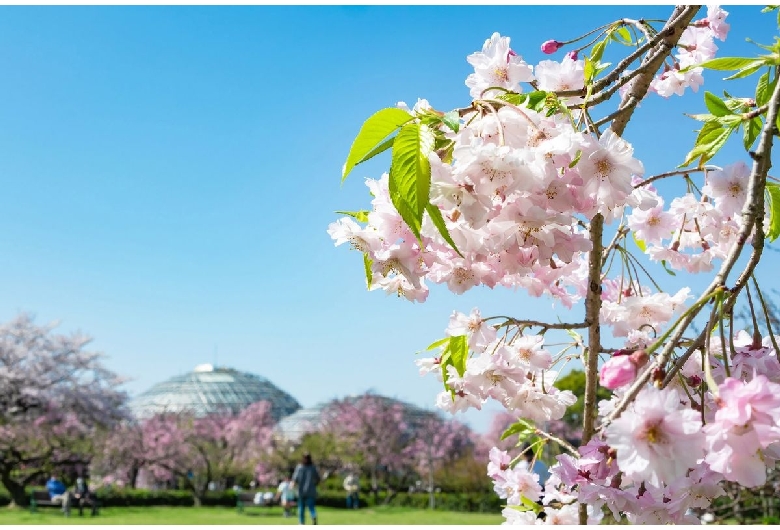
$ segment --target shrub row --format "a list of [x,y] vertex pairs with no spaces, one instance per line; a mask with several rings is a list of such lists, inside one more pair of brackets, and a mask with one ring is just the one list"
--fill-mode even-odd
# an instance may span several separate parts
[[[170,506],[194,506],[194,497],[189,491],[175,490],[114,489],[99,489],[96,493],[103,507]],[[452,511],[488,512],[497,513],[501,511],[501,500],[495,495],[475,493],[436,493],[435,498],[437,509]],[[427,493],[397,493],[386,504],[384,491],[378,495],[377,503],[392,506],[425,509],[429,507],[429,497]],[[334,508],[346,508],[346,496],[344,490],[325,490],[318,493],[317,505]],[[236,495],[232,490],[222,492],[209,492],[202,501],[202,505],[232,507],[236,506],[237,500]],[[374,497],[371,493],[362,492],[360,498],[361,507],[369,507],[374,505]],[[0,492],[0,507],[10,503],[10,498],[6,492]]]

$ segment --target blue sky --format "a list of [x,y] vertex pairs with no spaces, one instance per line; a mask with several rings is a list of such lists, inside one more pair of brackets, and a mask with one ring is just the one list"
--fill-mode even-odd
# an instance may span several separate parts
[[[0,167],[0,318],[6,321],[22,310],[36,314],[39,322],[61,320],[61,331],[81,329],[96,337],[92,347],[107,353],[107,366],[131,379],[126,388],[133,394],[206,361],[263,374],[306,406],[334,397],[369,389],[431,407],[440,383],[417,375],[414,353],[442,336],[452,309],[467,312],[478,304],[484,313],[556,318],[550,301],[482,288],[460,297],[435,287],[424,305],[365,291],[360,254],[335,247],[325,231],[336,210],[364,208],[370,201],[362,179],[379,176],[389,163],[385,157],[359,168],[340,186],[340,171],[353,138],[364,119],[378,109],[423,97],[442,110],[468,104],[466,55],[478,50],[494,31],[512,37],[512,47],[532,64],[544,59],[538,46],[547,39],[563,40],[622,17],[666,18],[670,6],[630,7],[264,7],[5,7],[0,10]],[[696,123],[680,114],[703,111],[702,93],[681,99],[645,101],[626,133],[650,174],[671,169],[683,159],[695,136]],[[720,55],[754,54],[745,36],[769,43],[777,29],[774,15],[759,15],[759,6],[729,7],[732,31]],[[490,414],[468,414],[467,419],[480,430],[486,427]],[[720,91],[719,74],[708,71],[706,90]],[[727,163],[740,154],[737,143],[718,160]],[[777,254],[770,252],[762,269],[770,271]]]

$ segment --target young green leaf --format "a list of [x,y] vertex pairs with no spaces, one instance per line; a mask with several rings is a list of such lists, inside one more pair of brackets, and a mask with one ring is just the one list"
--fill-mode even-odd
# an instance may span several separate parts
[[593,46],[590,58],[596,64],[600,62],[607,44],[608,40],[609,39],[605,39],[600,41]]
[[368,215],[370,212],[366,210],[359,211],[337,211],[334,213],[351,216],[359,222],[368,222]]
[[754,58],[721,57],[721,58],[712,59],[691,67],[688,67],[687,69],[695,67],[701,67],[714,70],[726,71],[731,70],[741,70],[751,66],[758,60]]
[[513,435],[535,430],[534,425],[524,420],[518,420],[518,421],[509,426],[502,434],[500,438],[502,441]]
[[412,115],[400,108],[385,108],[375,113],[365,121],[352,145],[342,172],[342,182],[357,164],[370,158],[369,154],[384,140],[402,125],[413,119]]
[[453,366],[456,368],[457,372],[460,376],[464,375],[466,367],[466,362],[468,358],[468,350],[467,335],[452,336],[448,346],[448,350],[451,356]]
[[756,105],[760,107],[768,103],[771,93],[773,92],[777,82],[777,78],[773,79],[771,83],[769,81],[769,72],[765,72],[760,78],[757,84],[755,98]]
[[676,273],[669,268],[665,260],[662,260],[661,262],[662,266],[667,273],[672,276],[676,276]]
[[688,154],[684,162],[678,167],[685,167],[698,158],[700,167],[713,157],[725,144],[731,133],[735,131],[740,122],[732,122],[725,126],[718,120],[712,120],[705,123],[700,132],[693,149]]
[[369,257],[367,252],[363,254],[364,262],[364,267],[366,278],[367,283],[367,287],[370,291],[372,284],[372,261]]
[[625,27],[619,27],[610,34],[613,40],[619,43],[630,46],[634,44],[632,41],[630,31]]
[[745,150],[749,151],[762,129],[762,121],[760,117],[756,117],[744,123],[744,130],[743,139]]
[[440,347],[448,343],[451,337],[446,337],[437,341],[436,341],[428,346],[427,351],[429,351]]
[[460,117],[457,111],[450,111],[445,114],[442,119],[443,123],[453,131],[457,133],[459,131],[460,123]]
[[423,215],[429,200],[431,170],[428,156],[433,150],[435,142],[435,135],[426,125],[411,123],[403,126],[397,135],[393,147],[389,179],[389,191],[391,200],[404,221],[419,239]]
[[632,231],[632,233],[633,239],[638,248],[644,253],[646,252],[646,243],[641,239],[637,237],[636,233]]
[[706,91],[704,96],[705,104],[707,108],[713,115],[718,117],[727,115],[732,113],[723,101],[718,97],[710,92]]
[[355,165],[361,164],[392,147],[394,141],[394,137],[391,137],[386,140],[378,145],[368,153],[359,160]]
[[463,256],[452,239],[440,210],[436,205],[430,203],[425,207],[432,221],[446,242],[462,257]]
[[755,60],[754,62],[738,71],[730,76],[724,78],[724,80],[730,80],[742,78],[746,77],[754,73],[764,66],[767,63],[763,60]]
[[770,225],[766,235],[770,242],[775,241],[780,235],[780,185],[772,182],[767,182],[766,189],[769,196]]

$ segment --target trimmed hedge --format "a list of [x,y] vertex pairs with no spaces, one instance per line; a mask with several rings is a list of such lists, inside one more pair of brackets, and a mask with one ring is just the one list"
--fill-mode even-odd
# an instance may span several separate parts
[[[100,488],[96,492],[102,507],[174,506],[194,506],[194,498],[190,492],[181,490],[109,489]],[[495,495],[475,493],[437,493],[435,497],[436,509],[450,511],[460,511],[500,513],[502,500]],[[427,509],[429,505],[429,495],[425,493],[402,493],[395,494],[387,504],[391,506]],[[318,492],[317,506],[346,509],[346,493],[342,490],[327,490]],[[212,506],[235,507],[237,503],[236,493],[231,490],[222,492],[209,492],[202,501],[202,506]],[[369,492],[360,492],[360,507],[374,506],[374,496]],[[6,492],[0,492],[0,507],[10,503],[10,498]],[[378,505],[385,504],[385,492],[379,492]]]

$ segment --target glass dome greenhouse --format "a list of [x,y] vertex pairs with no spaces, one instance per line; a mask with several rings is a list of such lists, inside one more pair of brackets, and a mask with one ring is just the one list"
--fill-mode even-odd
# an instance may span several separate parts
[[278,420],[295,412],[301,408],[299,403],[290,395],[277,387],[265,378],[252,374],[225,367],[217,367],[207,364],[198,366],[191,372],[171,378],[155,385],[130,401],[130,408],[135,418],[146,418],[162,412],[176,412],[189,411],[199,416],[227,410],[236,413],[253,403],[260,401],[270,401],[274,418]]
[[[284,418],[277,425],[275,430],[278,435],[287,440],[294,442],[299,440],[304,434],[318,430],[323,424],[326,417],[325,415],[329,408],[336,400],[332,400],[309,408],[303,408]],[[381,400],[385,405],[402,405],[405,419],[412,427],[425,418],[440,417],[435,413],[394,398],[368,393],[369,394],[348,396],[344,400],[357,402],[362,398],[368,396]]]

